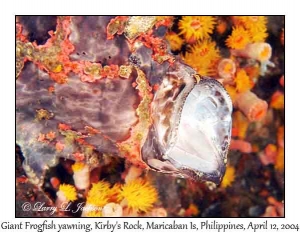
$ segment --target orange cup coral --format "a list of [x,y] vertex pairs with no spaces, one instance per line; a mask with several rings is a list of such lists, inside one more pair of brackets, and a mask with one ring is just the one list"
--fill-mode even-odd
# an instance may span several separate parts
[[74,181],[76,188],[81,189],[79,190],[86,189],[90,186],[90,172],[89,168],[85,163],[81,162],[76,162],[72,165],[72,169],[74,173],[73,176]]
[[249,32],[242,27],[237,27],[233,28],[232,34],[228,37],[226,41],[226,45],[230,48],[235,49],[244,49],[248,43],[249,44],[251,42]]
[[122,217],[123,213],[123,209],[122,206],[116,203],[109,203],[105,205],[102,210],[102,216],[105,217]]
[[251,143],[247,142],[243,140],[236,140],[232,139],[230,145],[230,149],[233,150],[238,150],[244,153],[251,153],[252,151],[252,147]]
[[57,193],[56,194],[57,198],[55,204],[56,206],[60,208],[64,208],[64,204],[65,206],[69,201],[73,201],[77,200],[77,193],[75,188],[73,185],[65,184],[61,184]]
[[180,34],[183,34],[185,38],[188,42],[195,41],[199,39],[201,40],[209,37],[209,34],[211,34],[214,28],[215,23],[216,25],[215,17],[209,16],[183,16],[181,20],[179,22],[179,26]]
[[235,168],[232,166],[227,166],[227,168],[225,174],[221,183],[221,187],[224,188],[225,188],[231,185],[232,183],[235,179]]
[[190,52],[186,53],[183,59],[186,63],[194,68],[200,75],[207,76],[214,76],[216,73],[216,65],[220,58],[220,54],[219,50],[216,46],[215,42],[208,39],[197,43],[190,48]]
[[254,93],[250,91],[247,91],[243,93],[240,93],[236,99],[235,105],[239,108],[248,119],[250,121],[259,121],[263,119],[266,115],[268,107],[268,106],[267,102],[257,97]]
[[227,79],[231,79],[234,75],[236,71],[236,66],[233,60],[231,59],[226,58],[221,60],[220,61],[218,65],[218,73],[221,78]]
[[150,217],[167,217],[167,213],[166,209],[162,208],[154,208],[151,212],[149,216]]
[[249,77],[244,69],[242,69],[238,71],[235,78],[236,88],[239,93],[241,93],[249,90],[253,87],[253,83],[250,79],[250,77]]
[[122,187],[120,192],[118,198],[121,202],[122,199],[121,206],[122,204],[135,211],[141,211],[146,212],[152,209],[153,205],[157,200],[158,198],[158,194],[156,189],[150,183],[146,181],[141,179],[137,179],[126,184]]
[[282,92],[280,91],[276,91],[272,96],[271,98],[270,107],[276,109],[283,109],[284,107],[284,96]]
[[170,45],[171,49],[171,50],[175,51],[176,50],[180,50],[183,43],[184,42],[182,38],[177,34],[173,32],[171,32],[166,35],[166,38]]

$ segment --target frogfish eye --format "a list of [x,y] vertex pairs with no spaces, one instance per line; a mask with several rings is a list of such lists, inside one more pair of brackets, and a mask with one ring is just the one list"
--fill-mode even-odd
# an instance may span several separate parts
[[187,67],[168,73],[155,95],[152,107],[153,119],[153,125],[143,146],[142,151],[142,159],[153,169],[166,173],[170,173],[177,176],[190,178],[203,181],[209,181],[219,184],[222,179],[226,168],[227,154],[230,142],[232,120],[231,116],[232,112],[232,103],[230,98],[223,86],[216,80],[205,77],[200,80],[197,84],[189,78],[193,74]]

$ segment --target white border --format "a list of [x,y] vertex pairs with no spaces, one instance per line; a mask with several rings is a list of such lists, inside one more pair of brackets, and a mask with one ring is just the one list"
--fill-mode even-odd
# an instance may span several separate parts
[[[0,61],[1,73],[0,77],[1,85],[0,97],[1,102],[0,125],[0,144],[1,148],[0,159],[0,177],[1,181],[0,202],[0,220],[14,222],[26,221],[26,219],[14,219],[15,213],[15,177],[14,173],[15,147],[15,124],[14,120],[15,104],[14,53],[15,47],[14,40],[15,14],[115,14],[140,14],[169,15],[176,14],[183,15],[194,14],[217,15],[254,14],[258,15],[275,14],[286,14],[286,74],[285,78],[286,92],[286,175],[286,219],[268,219],[269,222],[284,223],[294,223],[299,222],[298,212],[300,207],[299,194],[299,148],[300,121],[299,108],[299,83],[300,77],[299,66],[299,12],[294,1],[267,1],[258,0],[242,1],[238,0],[232,1],[201,0],[197,1],[179,0],[167,1],[152,0],[146,1],[105,1],[101,0],[95,1],[70,1],[66,0],[36,1],[14,0],[16,1],[0,1],[0,28],[1,32],[0,41],[1,50]],[[263,219],[215,219],[221,223],[246,223],[250,221],[262,223]],[[56,223],[71,222],[88,222],[90,219],[56,219]],[[154,219],[158,222],[169,222],[173,219]],[[177,219],[176,222],[188,222],[192,219]],[[32,219],[29,221],[42,223],[43,219]],[[193,219],[193,223],[203,221],[205,219]],[[136,223],[137,219],[125,219]],[[113,221],[122,221],[122,219],[114,219]],[[163,232],[173,232],[171,229]],[[108,219],[101,219],[98,221],[105,221]],[[148,219],[142,219],[143,223]]]

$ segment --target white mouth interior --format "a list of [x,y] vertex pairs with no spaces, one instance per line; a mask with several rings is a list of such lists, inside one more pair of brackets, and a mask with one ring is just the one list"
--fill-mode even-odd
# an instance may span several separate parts
[[214,173],[218,170],[222,157],[215,144],[219,142],[216,128],[219,122],[218,110],[219,104],[217,100],[205,93],[206,90],[197,85],[196,85],[187,98],[182,110],[180,122],[177,134],[177,139],[174,147],[170,148],[167,155],[170,160],[175,160],[178,165],[183,167],[187,167],[200,173]]

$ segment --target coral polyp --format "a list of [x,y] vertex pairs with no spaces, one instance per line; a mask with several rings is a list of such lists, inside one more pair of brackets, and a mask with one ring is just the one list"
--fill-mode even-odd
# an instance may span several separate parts
[[238,70],[236,74],[235,80],[234,80],[236,84],[236,90],[241,93],[249,90],[253,87],[253,83],[251,82],[250,78],[247,74],[245,70]]
[[232,79],[236,71],[236,66],[233,60],[225,58],[225,59],[220,60],[220,62],[218,64],[218,74],[221,78],[228,79]]
[[226,41],[226,45],[231,48],[234,49],[244,49],[248,43],[252,42],[251,41],[249,32],[242,27],[235,27],[235,29],[234,27],[231,35],[230,35]]
[[203,40],[194,45],[190,47],[189,51],[183,56],[184,61],[188,64],[193,66],[197,71],[200,75],[207,76],[214,76],[216,73],[216,69],[217,63],[220,58],[220,54],[215,42],[210,40]]
[[226,171],[224,178],[221,184],[221,186],[225,188],[231,185],[232,183],[235,179],[235,168],[231,166],[229,166]]
[[170,44],[171,51],[172,50],[180,50],[183,44],[184,40],[177,34],[172,32],[173,33],[169,33],[166,35],[166,39]]
[[258,31],[265,30],[266,30],[267,18],[264,16],[241,16],[236,18],[240,21],[243,26],[247,29],[250,29],[257,28]]
[[201,40],[209,37],[209,34],[212,34],[216,21],[214,17],[208,16],[183,16],[178,25],[180,32],[185,38],[188,42],[193,40],[195,41],[199,39]]
[[130,209],[134,211],[141,211],[146,212],[150,210],[153,206],[153,204],[157,201],[158,197],[158,194],[155,188],[148,182],[144,180],[138,179],[130,182],[121,187],[121,190],[118,196],[118,199],[122,201],[120,202],[122,203]]
[[75,187],[71,185],[67,184],[63,184],[59,186],[59,194],[60,192],[64,196],[67,201],[75,201],[77,199],[77,195]]
[[104,181],[99,181],[99,182],[92,184],[92,188],[89,191],[87,195],[87,204],[92,205],[99,207],[102,207],[109,202],[108,192],[110,187],[110,184]]

